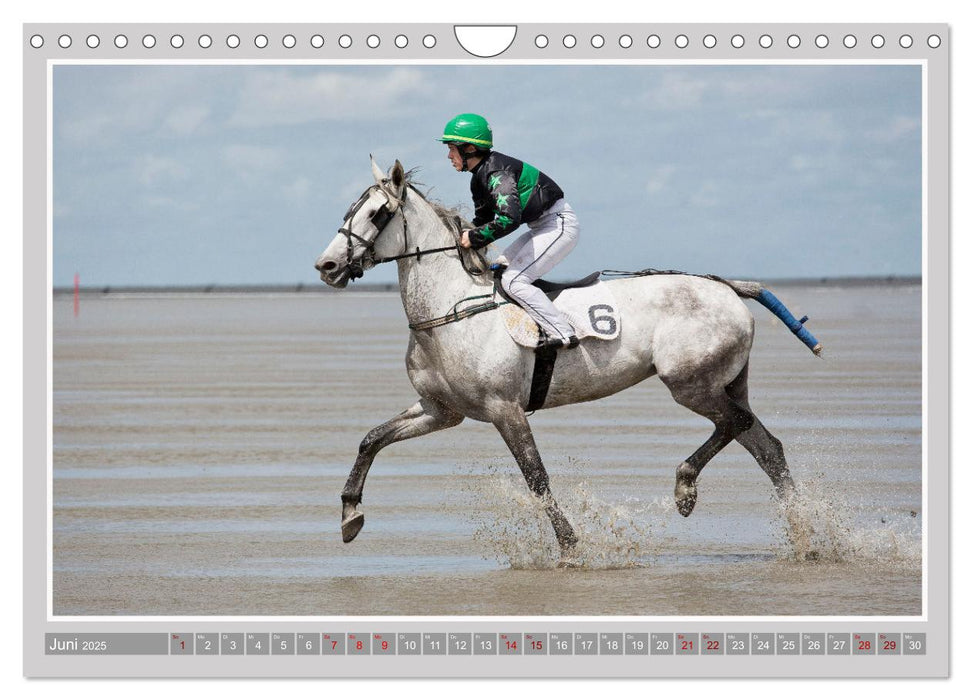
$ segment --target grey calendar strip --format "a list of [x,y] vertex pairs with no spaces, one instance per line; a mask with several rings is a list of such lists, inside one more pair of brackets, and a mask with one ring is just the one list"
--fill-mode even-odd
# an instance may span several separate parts
[[814,632],[690,633],[660,632],[540,632],[534,633],[446,632],[408,632],[390,633],[356,632],[322,633],[312,632],[268,633],[215,632],[211,633],[169,633],[45,634],[45,655],[289,656],[516,656],[520,655],[579,656],[786,656],[790,655],[831,656],[926,655],[926,633],[897,632],[877,633]]

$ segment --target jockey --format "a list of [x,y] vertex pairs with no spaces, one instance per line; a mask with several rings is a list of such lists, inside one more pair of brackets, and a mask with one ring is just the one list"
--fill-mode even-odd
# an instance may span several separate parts
[[572,326],[559,312],[544,292],[533,286],[533,282],[547,273],[570,253],[578,242],[579,226],[576,215],[563,198],[563,192],[554,181],[531,165],[493,150],[492,130],[484,117],[474,114],[460,114],[447,123],[440,141],[448,144],[448,157],[457,171],[472,173],[471,188],[475,209],[473,228],[463,231],[461,245],[467,248],[479,249],[512,232],[524,222],[530,229],[503,251],[509,265],[502,275],[502,288],[536,321],[542,332],[538,349],[574,348],[580,343]]

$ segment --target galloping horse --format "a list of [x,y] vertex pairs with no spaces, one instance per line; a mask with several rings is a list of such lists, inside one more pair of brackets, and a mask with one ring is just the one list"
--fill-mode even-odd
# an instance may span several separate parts
[[[338,234],[314,264],[324,282],[340,289],[378,263],[397,262],[400,292],[411,332],[406,358],[407,375],[420,397],[419,402],[366,434],[342,494],[342,538],[350,543],[365,524],[360,507],[366,475],[377,453],[387,445],[458,425],[465,417],[494,424],[515,458],[532,493],[543,501],[564,560],[579,540],[551,494],[548,477],[526,417],[535,357],[533,350],[517,345],[508,334],[499,313],[463,313],[461,303],[492,296],[493,283],[483,255],[456,245],[462,229],[457,217],[426,200],[412,184],[399,161],[385,175],[371,159],[375,182],[348,211]],[[794,495],[794,484],[779,440],[770,434],[754,414],[748,400],[749,356],[754,334],[754,319],[740,297],[758,298],[764,289],[758,282],[739,282],[684,275],[659,275],[610,280],[623,325],[619,338],[609,342],[593,340],[559,354],[543,408],[595,400],[621,391],[657,374],[676,402],[709,419],[715,425],[712,435],[676,468],[675,500],[683,517],[691,514],[698,497],[696,482],[703,467],[734,439],[750,452],[784,500]],[[488,310],[487,305],[477,304],[470,308]]]

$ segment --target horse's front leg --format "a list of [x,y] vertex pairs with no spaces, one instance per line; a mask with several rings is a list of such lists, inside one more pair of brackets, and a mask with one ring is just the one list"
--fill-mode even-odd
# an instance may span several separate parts
[[341,526],[342,538],[345,543],[352,541],[364,526],[364,514],[357,508],[362,500],[364,483],[373,460],[379,451],[390,444],[454,426],[463,421],[464,417],[432,399],[423,399],[394,418],[368,432],[360,446],[358,455],[341,495],[343,505]]
[[553,527],[561,552],[561,562],[566,564],[576,545],[578,539],[571,525],[558,506],[550,491],[548,476],[537,448],[528,422],[522,407],[516,406],[510,408],[502,418],[494,423],[516,460],[531,491],[543,501],[544,507]]

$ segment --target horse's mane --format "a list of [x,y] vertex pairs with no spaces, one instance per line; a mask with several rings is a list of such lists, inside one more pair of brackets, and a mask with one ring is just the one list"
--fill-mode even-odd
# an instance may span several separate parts
[[[452,208],[430,198],[427,192],[422,191],[418,186],[425,187],[422,183],[417,182],[412,177],[419,169],[415,168],[405,173],[405,183],[427,203],[428,203],[452,235],[457,245],[461,241],[462,230],[473,228],[473,224],[465,219],[457,208]],[[466,267],[472,267],[481,273],[488,269],[489,265],[487,258],[488,247],[476,250],[470,249],[460,249],[460,253],[463,257]]]

